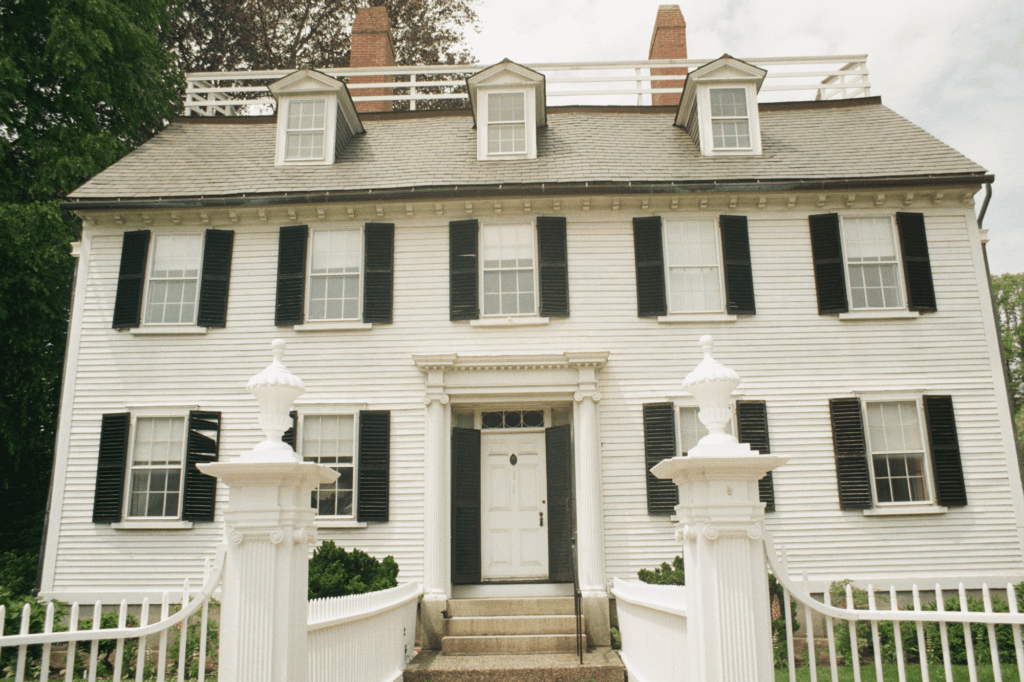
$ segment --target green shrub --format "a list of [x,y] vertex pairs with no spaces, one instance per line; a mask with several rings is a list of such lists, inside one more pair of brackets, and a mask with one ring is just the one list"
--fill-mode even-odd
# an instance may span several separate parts
[[673,585],[685,585],[685,575],[683,559],[680,555],[673,559],[671,567],[668,562],[663,562],[660,567],[656,568],[652,571],[647,569],[641,569],[638,573],[638,577],[640,581],[650,584]]
[[358,549],[348,552],[342,548],[336,547],[333,541],[325,541],[315,552],[309,563],[309,576],[308,599],[315,599],[364,593],[396,587],[399,568],[392,556],[386,556],[382,562]]

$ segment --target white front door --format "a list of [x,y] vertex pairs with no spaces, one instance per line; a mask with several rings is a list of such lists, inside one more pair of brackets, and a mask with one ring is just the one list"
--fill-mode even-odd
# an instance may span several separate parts
[[548,579],[545,434],[541,432],[484,432],[481,437],[481,514],[482,580],[533,579]]

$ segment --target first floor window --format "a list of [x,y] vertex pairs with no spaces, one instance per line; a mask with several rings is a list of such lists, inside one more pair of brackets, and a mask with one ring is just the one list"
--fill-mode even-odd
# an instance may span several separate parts
[[866,413],[868,441],[876,499],[878,503],[897,503],[928,502],[930,498],[927,482],[924,443],[917,401],[866,402]]
[[360,271],[362,256],[362,230],[358,228],[336,228],[332,229],[317,229],[312,231],[311,246],[312,255],[309,278],[308,320],[357,320],[360,315]]
[[714,219],[703,220],[665,221],[665,245],[670,313],[697,312],[720,312],[724,309],[718,231]]
[[324,159],[324,142],[326,126],[326,102],[322,100],[293,100],[288,105],[288,117],[286,135],[285,160],[292,161]]
[[145,324],[194,324],[195,322],[203,244],[203,234],[160,234],[155,237],[150,264]]
[[185,447],[185,419],[181,417],[163,417],[157,418],[141,417],[136,420],[135,436],[131,454],[128,517],[175,518],[179,516],[182,469]]
[[320,516],[353,516],[354,491],[355,415],[305,415],[303,419],[301,447],[304,460],[331,467],[340,474],[335,483],[323,484],[312,493],[312,505]]
[[899,282],[899,267],[893,222],[889,216],[877,217],[842,217],[843,246],[848,270],[852,309],[902,308],[904,304]]
[[532,224],[500,225],[485,226],[482,231],[483,315],[490,316],[534,315],[537,311],[534,228]]

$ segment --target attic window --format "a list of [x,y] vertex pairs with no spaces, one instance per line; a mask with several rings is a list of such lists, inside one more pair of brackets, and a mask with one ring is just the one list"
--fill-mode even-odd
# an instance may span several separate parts
[[747,149],[751,147],[750,129],[746,96],[746,90],[742,88],[712,88],[710,92],[711,118],[714,149]]
[[509,93],[489,93],[488,98],[488,154],[526,153],[526,145],[525,93],[519,92]]
[[324,158],[325,118],[325,100],[296,100],[289,102],[288,121],[286,136],[286,152],[285,159],[289,161],[300,160],[320,160]]

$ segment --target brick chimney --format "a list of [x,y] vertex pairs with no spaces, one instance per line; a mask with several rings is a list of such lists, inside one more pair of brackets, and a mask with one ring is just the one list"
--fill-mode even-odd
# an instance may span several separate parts
[[[658,11],[650,45],[649,59],[687,59],[686,34],[686,25],[679,5],[660,5]],[[681,94],[677,93],[652,94],[652,104],[656,106],[675,106],[679,104]],[[688,68],[673,68],[651,69],[652,75],[684,75],[688,73]],[[653,87],[658,88],[674,87],[683,88],[685,80],[655,81]]]
[[[357,10],[352,29],[350,67],[357,68],[389,67],[395,65],[395,53],[391,35],[391,28],[385,7],[362,7]],[[392,110],[392,101],[364,101],[355,103],[357,112],[379,112]],[[382,89],[353,89],[351,93],[352,97],[390,95],[395,92],[392,88]],[[380,76],[351,77],[350,84],[365,83],[391,82],[395,78]]]

